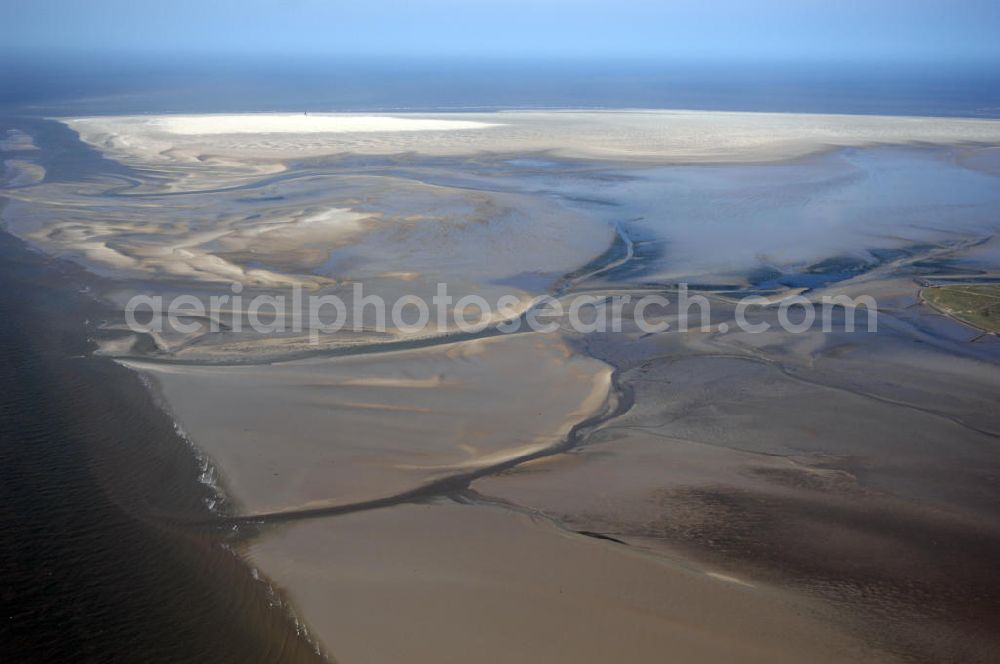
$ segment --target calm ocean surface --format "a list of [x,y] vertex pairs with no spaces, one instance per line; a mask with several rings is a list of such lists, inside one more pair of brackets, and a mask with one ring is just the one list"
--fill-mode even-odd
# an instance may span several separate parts
[[122,56],[111,60],[75,56],[43,60],[5,59],[0,65],[0,112],[51,115],[131,113],[252,111],[473,110],[513,108],[653,108],[943,116],[1000,117],[1000,71],[996,67],[942,63],[900,64],[869,62],[863,64],[654,62],[636,61],[495,61],[331,59],[203,60]]

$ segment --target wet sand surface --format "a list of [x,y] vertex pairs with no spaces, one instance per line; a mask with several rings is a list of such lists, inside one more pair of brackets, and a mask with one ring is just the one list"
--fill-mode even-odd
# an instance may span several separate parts
[[879,655],[826,623],[819,607],[772,590],[694,569],[614,543],[568,532],[542,519],[505,507],[434,503],[402,506],[332,519],[311,520],[284,526],[250,547],[249,557],[283,587],[293,588],[296,605],[304,615],[315,616],[313,626],[337,645],[337,656],[345,661],[481,662],[718,661],[880,661]]
[[[1000,390],[994,367],[908,343],[882,330],[872,348],[824,340],[804,354],[786,353],[792,341],[779,342],[780,353],[728,344],[727,334],[694,351],[680,337],[632,342],[590,339],[589,351],[619,367],[618,381],[634,387],[635,406],[625,415],[599,427],[577,451],[473,483],[473,489],[490,498],[534,507],[572,529],[602,534],[669,557],[681,551],[724,574],[795,588],[842,608],[854,632],[911,661],[989,661],[995,651],[1000,586],[993,562],[1000,553],[1000,520],[996,514],[998,420],[991,406]],[[915,389],[895,389],[911,380],[921,381]]]
[[[144,335],[128,332],[113,314],[92,329],[102,353],[137,371],[206,461],[226,499],[209,515],[161,514],[175,528],[230,530],[244,559],[275,587],[327,656],[342,661],[540,661],[991,661],[1000,646],[1000,513],[999,342],[921,305],[918,292],[929,283],[989,282],[1000,277],[997,122],[736,114],[500,113],[413,117],[480,124],[407,130],[363,117],[366,131],[303,127],[263,134],[245,117],[221,135],[201,119],[100,118],[68,121],[96,151],[88,179],[57,177],[26,150],[12,153],[4,227],[43,251],[78,262],[102,278],[94,293],[114,310],[135,293],[190,293],[204,300],[240,280],[248,296],[302,289],[350,298],[353,283],[384,297],[431,296],[436,282],[447,281],[456,296],[512,294],[521,305],[536,295],[676,294],[683,280],[712,303],[712,317],[687,332],[574,332],[565,319],[552,334],[421,334],[393,327],[327,335],[314,345],[302,334],[212,330],[206,321],[189,334]],[[878,299],[877,333],[864,332],[869,314],[859,308],[852,333],[841,310],[828,328],[792,334],[777,327],[777,303],[792,295],[869,295]],[[737,298],[751,293],[774,303],[754,313],[773,328],[758,335],[731,328]],[[66,132],[65,127],[38,122],[25,133]],[[655,313],[678,329],[678,313]]]
[[599,411],[606,401],[610,368],[599,361],[573,355],[555,335],[520,334],[397,352],[246,367],[184,366],[126,362],[153,380],[183,429],[224,470],[227,492],[241,515],[265,514],[344,505],[402,493],[438,479],[519,458],[561,443],[573,425]]

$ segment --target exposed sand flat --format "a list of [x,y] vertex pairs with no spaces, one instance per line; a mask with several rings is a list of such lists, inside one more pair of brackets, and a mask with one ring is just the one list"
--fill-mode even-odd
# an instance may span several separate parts
[[492,122],[408,116],[400,117],[383,115],[259,113],[258,114],[137,116],[82,118],[64,121],[82,137],[110,157],[132,165],[158,165],[163,171],[157,183],[146,183],[147,187],[167,191],[224,186],[283,171],[285,167],[281,160],[310,155],[332,153],[323,146],[317,152],[316,145],[325,146],[331,137],[346,135],[367,143],[383,132],[395,135],[429,132],[437,136],[453,131],[471,132],[495,126]]
[[146,120],[132,118],[133,122],[144,123],[156,130],[179,135],[253,134],[293,133],[298,134],[325,133],[355,133],[421,131],[443,131],[463,129],[478,129],[495,125],[489,123],[458,120],[436,119],[373,115],[326,114],[269,114],[259,113],[232,115],[184,115],[160,116]]
[[609,367],[594,359],[572,356],[556,335],[522,334],[377,355],[241,367],[178,366],[128,362],[128,366],[154,378],[177,420],[195,443],[216,462],[230,493],[244,513],[264,513],[343,504],[392,495],[441,477],[500,462],[556,444],[566,436],[571,426],[602,408],[609,388]]
[[716,570],[685,567],[638,553],[622,545],[567,533],[545,522],[497,508],[443,504],[401,506],[329,520],[313,520],[290,525],[252,545],[247,554],[280,587],[289,592],[313,634],[336,660],[361,664],[395,662],[420,664],[517,662],[545,664],[700,662],[797,662],[894,661],[840,635],[806,604],[776,592],[710,576]]
[[129,163],[197,162],[225,169],[231,160],[245,162],[345,153],[376,155],[411,152],[427,155],[467,155],[482,152],[548,152],[565,157],[660,162],[764,161],[795,157],[834,146],[858,146],[882,143],[1000,143],[1000,120],[971,119],[686,111],[516,111],[491,113],[405,114],[358,116],[347,114],[302,115],[280,114],[180,116],[118,116],[62,119],[85,140],[111,156]]
[[[70,194],[55,202],[65,187],[54,185],[29,193],[10,205],[5,215],[9,229],[54,253],[71,256],[98,272],[135,277],[146,276],[214,283],[239,281],[251,285],[274,287],[298,285],[314,288],[330,281],[318,275],[288,275],[265,267],[240,265],[220,255],[220,246],[235,249],[269,242],[268,234],[280,229],[291,235],[306,234],[313,238],[323,238],[332,245],[356,231],[356,221],[365,217],[345,210],[329,210],[323,213],[325,223],[317,223],[302,212],[281,219],[236,226],[240,220],[217,217],[207,226],[194,222],[188,214],[173,216],[177,211],[149,203],[108,207],[95,205],[90,197]],[[44,206],[46,200],[58,207],[60,216]]]
[[35,145],[32,136],[22,131],[15,129],[9,129],[6,133],[0,140],[0,152],[31,150],[35,150],[39,149]]
[[42,181],[45,176],[45,168],[39,165],[25,160],[8,159],[3,161],[4,169],[3,177],[0,177],[0,187],[7,187],[11,188],[24,187],[34,185]]
[[[479,192],[456,186],[433,185],[393,175],[358,175],[347,165],[333,172],[315,173],[306,169],[296,178],[247,190],[147,196],[115,196],[112,192],[122,183],[110,180],[84,184],[48,183],[7,192],[12,200],[2,215],[7,229],[51,253],[72,258],[99,273],[142,281],[142,292],[184,282],[196,287],[227,290],[232,280],[257,289],[279,289],[299,285],[314,293],[353,281],[363,282],[366,294],[379,294],[390,302],[406,293],[429,299],[443,281],[456,299],[470,293],[482,294],[492,305],[502,293],[526,296],[540,293],[563,274],[601,254],[614,239],[614,226],[568,209],[547,197],[499,191]],[[350,304],[350,288],[337,294]],[[526,273],[534,278],[516,281]]]

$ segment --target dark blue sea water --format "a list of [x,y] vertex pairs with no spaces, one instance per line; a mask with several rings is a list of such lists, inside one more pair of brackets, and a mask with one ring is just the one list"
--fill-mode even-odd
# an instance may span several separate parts
[[57,115],[132,113],[267,111],[475,110],[514,108],[651,108],[941,116],[1000,117],[1000,68],[986,64],[952,63],[707,62],[622,60],[475,60],[339,58],[314,59],[278,58],[209,59],[120,55],[114,58],[57,55],[43,60],[9,57],[0,62],[0,112]]

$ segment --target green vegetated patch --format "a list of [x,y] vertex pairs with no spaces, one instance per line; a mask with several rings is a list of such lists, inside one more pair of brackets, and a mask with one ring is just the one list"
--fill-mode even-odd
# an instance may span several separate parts
[[922,295],[926,301],[939,310],[961,321],[981,329],[1000,333],[1000,285],[950,285],[925,288]]

